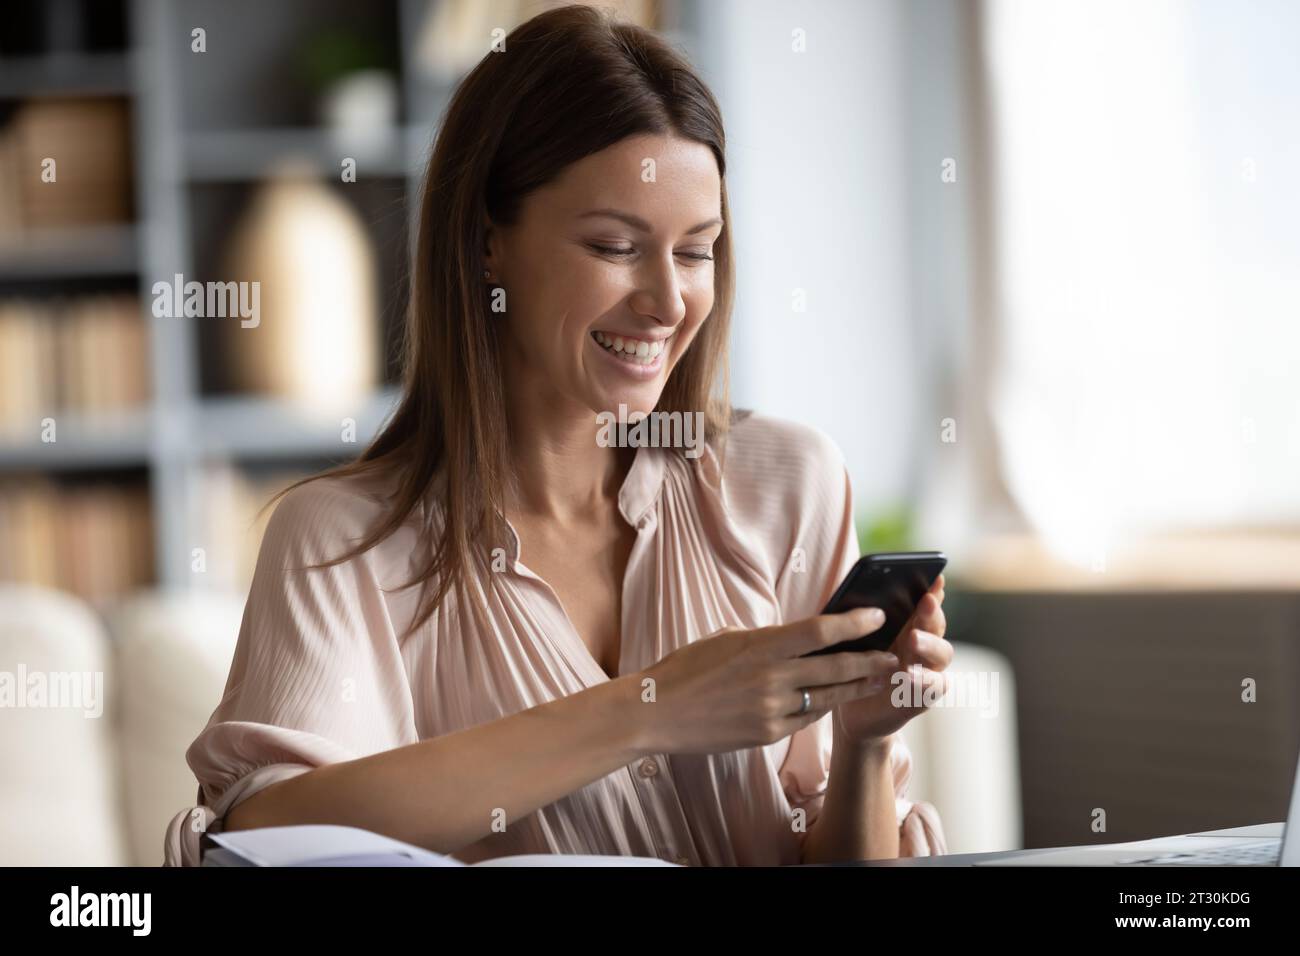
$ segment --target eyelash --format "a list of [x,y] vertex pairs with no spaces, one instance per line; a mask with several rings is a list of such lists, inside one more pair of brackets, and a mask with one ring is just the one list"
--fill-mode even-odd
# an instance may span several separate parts
[[[622,258],[633,254],[635,250],[617,248],[591,243],[590,247],[601,254],[618,257]],[[713,261],[714,257],[707,255],[687,253],[680,253],[684,256],[695,261]]]

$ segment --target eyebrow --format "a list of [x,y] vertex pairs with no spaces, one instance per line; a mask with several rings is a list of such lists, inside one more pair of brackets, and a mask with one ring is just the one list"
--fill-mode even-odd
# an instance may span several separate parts
[[[649,233],[653,231],[649,223],[637,216],[613,208],[601,208],[582,213],[577,218],[582,219],[594,217],[607,217],[617,219],[640,231]],[[715,225],[723,225],[723,220],[717,217],[700,223],[687,230],[686,235],[692,235],[705,230]]]

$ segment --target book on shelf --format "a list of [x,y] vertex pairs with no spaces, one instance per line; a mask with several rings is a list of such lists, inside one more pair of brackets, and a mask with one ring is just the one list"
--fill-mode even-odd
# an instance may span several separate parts
[[43,419],[70,412],[93,420],[94,416],[146,408],[150,392],[148,327],[136,295],[118,293],[47,299],[0,299],[0,432],[29,441],[38,440]]
[[434,852],[360,828],[334,825],[297,825],[206,834],[201,838],[203,866],[226,867],[417,867],[510,866],[680,866],[674,863],[652,857],[607,855],[527,854],[498,857],[468,864],[452,856]]
[[48,478],[0,478],[0,580],[19,582],[69,591],[99,608],[149,584],[154,577],[153,530],[148,492],[143,483],[105,484],[63,487]]

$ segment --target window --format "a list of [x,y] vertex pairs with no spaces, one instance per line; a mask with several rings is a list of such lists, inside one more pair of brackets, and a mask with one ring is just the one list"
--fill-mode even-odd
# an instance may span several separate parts
[[1074,0],[990,0],[983,9],[984,75],[988,97],[993,272],[989,310],[999,340],[988,395],[1003,481],[1027,521],[1055,555],[1085,566],[1114,546],[1157,532],[1225,528],[1273,528],[1300,523],[1300,210],[1300,68],[1294,45],[1300,33],[1300,5],[1279,0],[1240,4],[1209,2],[1078,2]]

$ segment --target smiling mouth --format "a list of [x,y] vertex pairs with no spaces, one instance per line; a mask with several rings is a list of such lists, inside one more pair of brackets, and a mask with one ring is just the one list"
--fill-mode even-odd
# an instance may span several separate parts
[[653,364],[667,347],[667,343],[673,338],[656,341],[639,340],[624,336],[613,335],[597,330],[590,335],[607,351],[626,361],[643,365]]

